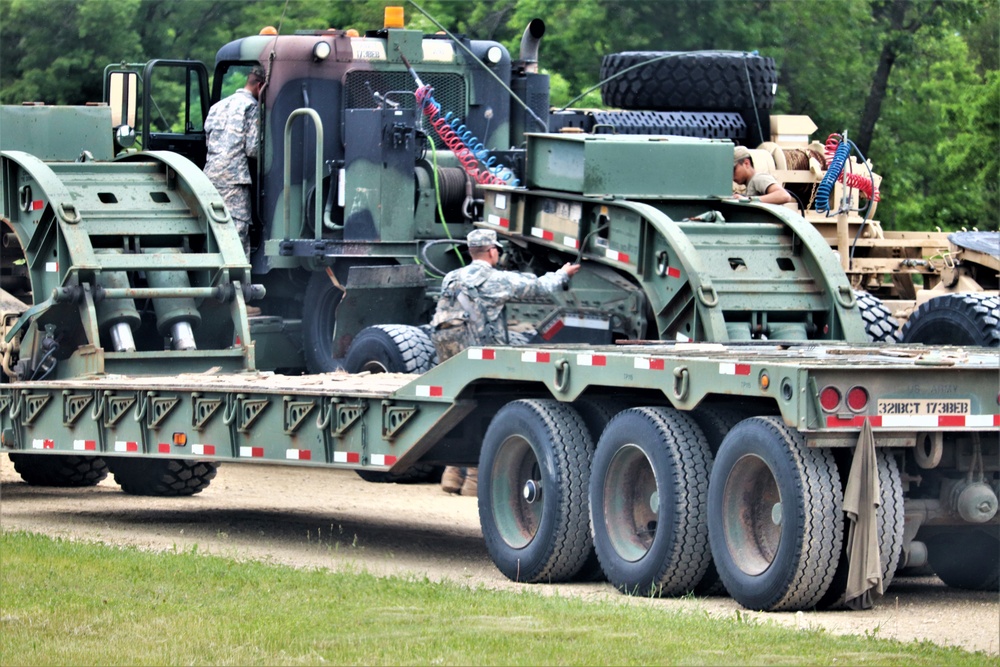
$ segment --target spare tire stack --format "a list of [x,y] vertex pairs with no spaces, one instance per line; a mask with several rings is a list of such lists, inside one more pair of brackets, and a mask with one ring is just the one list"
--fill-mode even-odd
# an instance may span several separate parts
[[690,112],[712,115],[728,112],[740,115],[745,126],[745,136],[727,137],[744,144],[754,146],[770,140],[770,114],[777,86],[777,73],[773,59],[750,53],[722,51],[700,52],[670,52],[636,51],[612,54],[604,57],[601,69],[601,80],[622,74],[601,86],[602,101],[606,105],[633,111]]

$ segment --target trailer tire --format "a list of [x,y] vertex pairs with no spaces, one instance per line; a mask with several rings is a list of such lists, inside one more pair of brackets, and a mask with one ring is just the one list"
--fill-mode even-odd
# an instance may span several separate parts
[[[678,52],[671,56],[628,71],[601,86],[602,101],[607,106],[630,110],[686,111],[769,109],[773,106],[777,75],[773,59],[740,52]],[[634,51],[607,55],[603,57],[600,75],[602,81],[633,66],[653,60],[673,52],[640,52]]]
[[[905,512],[902,480],[895,457],[889,451],[878,448],[876,454],[880,499],[876,514],[883,591],[887,591],[895,576],[903,549]],[[849,523],[845,522],[844,548],[842,549],[835,576],[827,592],[816,606],[821,609],[837,609],[845,607],[845,596],[849,570],[847,528]],[[845,474],[841,475],[844,487],[847,480],[846,473],[850,468],[850,457],[845,457]]]
[[714,463],[709,484],[708,514],[711,549],[717,570],[729,594],[745,608],[768,611],[808,609],[816,604],[828,590],[835,574],[843,539],[842,491],[834,457],[828,449],[808,448],[802,435],[786,427],[779,417],[754,417],[738,423],[724,439]]
[[485,435],[479,464],[478,499],[481,526],[487,550],[498,569],[511,580],[530,583],[568,581],[581,570],[593,545],[588,526],[587,491],[593,445],[582,418],[570,407],[550,399],[527,399],[507,403],[492,419]]
[[703,577],[711,559],[705,509],[708,492],[708,477],[712,459],[707,441],[697,424],[687,416],[670,408],[645,407],[625,410],[608,424],[595,450],[590,483],[591,524],[595,548],[608,581],[626,594],[662,596],[682,594],[692,590]]
[[[730,430],[743,419],[754,415],[749,407],[743,408],[719,405],[703,404],[691,412],[691,416],[702,430],[713,456],[717,453],[722,442]],[[696,595],[703,596],[721,596],[727,593],[716,569],[714,562],[710,561],[705,573],[693,590]]]
[[368,372],[373,373],[424,373],[432,368],[436,359],[436,350],[429,336],[419,327],[404,325],[383,325],[370,326],[364,329],[353,339],[344,361],[344,369],[350,373]]
[[[620,412],[630,407],[629,403],[624,400],[602,398],[601,400],[586,395],[574,401],[572,405],[583,420],[591,437],[592,442],[596,443],[600,438],[604,430],[613,417]],[[595,582],[607,580],[595,551],[592,546],[585,563],[578,574],[574,577],[574,581],[589,582]]]
[[174,459],[110,458],[107,462],[115,480],[125,493],[133,495],[171,497],[194,495],[207,488],[217,473],[218,463],[209,461]]
[[994,524],[991,533],[975,528],[936,534],[924,541],[927,547],[929,564],[939,578],[949,587],[977,591],[997,591],[1000,586],[1000,537]]
[[880,299],[863,290],[855,290],[856,301],[870,342],[898,343],[900,339],[898,322],[891,314]]
[[406,470],[398,473],[393,473],[381,471],[355,470],[359,477],[368,482],[375,483],[395,483],[404,484],[439,483],[445,467],[419,463]]
[[909,343],[956,345],[967,345],[993,347],[1000,346],[1000,297],[981,294],[964,293],[938,296],[920,305],[908,319],[902,330],[902,342]]
[[95,456],[57,455],[37,455],[10,453],[9,457],[16,471],[27,484],[38,486],[61,487],[80,487],[95,486],[108,476],[108,467],[104,459]]

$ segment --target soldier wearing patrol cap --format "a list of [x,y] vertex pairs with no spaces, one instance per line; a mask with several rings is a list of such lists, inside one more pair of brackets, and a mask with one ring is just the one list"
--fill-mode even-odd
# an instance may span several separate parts
[[775,177],[767,173],[757,173],[754,167],[752,155],[749,149],[743,146],[736,146],[734,150],[733,182],[746,187],[746,198],[766,203],[777,204],[783,204],[793,201],[792,195],[780,185]]
[[250,187],[252,182],[247,158],[257,158],[258,138],[258,101],[265,79],[264,69],[255,65],[248,74],[246,85],[230,96],[212,106],[205,122],[207,157],[204,171],[221,195],[238,231],[248,260],[249,256],[248,231],[251,219]]
[[[567,263],[558,270],[539,277],[531,274],[496,269],[502,249],[493,230],[476,229],[467,236],[467,245],[473,261],[468,265],[448,273],[443,280],[441,296],[431,323],[433,327],[432,339],[438,352],[439,361],[444,361],[467,347],[478,345],[504,345],[509,344],[504,305],[511,300],[543,297],[567,284],[570,277],[579,271],[580,265]],[[442,487],[448,492],[474,495],[477,484],[476,470],[470,467],[463,480],[461,469],[449,467],[443,476]]]

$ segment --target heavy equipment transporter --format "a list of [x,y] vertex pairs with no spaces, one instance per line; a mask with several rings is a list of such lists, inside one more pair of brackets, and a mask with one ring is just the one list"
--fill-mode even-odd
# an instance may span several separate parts
[[[865,603],[869,591],[889,582],[899,564],[932,566],[951,586],[997,587],[998,362],[995,350],[868,347],[868,341],[895,338],[877,302],[855,291],[821,235],[792,210],[731,199],[732,140],[759,141],[768,137],[746,121],[762,109],[603,117],[599,126],[654,123],[661,135],[617,136],[584,131],[580,114],[548,114],[547,79],[536,71],[541,22],[530,24],[517,63],[499,43],[429,36],[394,25],[360,36],[342,30],[247,37],[220,49],[211,96],[204,66],[184,60],[109,68],[107,106],[3,108],[0,120],[0,212],[3,222],[0,417],[2,442],[25,481],[38,484],[93,484],[111,471],[127,493],[190,495],[209,483],[219,462],[263,462],[351,468],[386,481],[441,464],[479,465],[481,521],[489,552],[505,575],[526,582],[604,575],[623,591],[668,594],[725,589],[749,608],[790,609]],[[572,259],[584,261],[571,290],[544,302],[510,303],[508,324],[524,347],[471,349],[437,367],[424,329],[442,272],[461,263],[455,240],[477,225],[498,230],[507,242],[508,267],[538,273]],[[204,158],[203,117],[210,103],[254,64],[267,70],[255,199],[255,248],[249,264],[222,200],[198,167]],[[711,54],[710,68],[752,73],[753,94],[727,104],[769,107],[774,66],[751,54]],[[339,373],[341,368],[415,372],[421,375]],[[248,318],[246,301],[259,302],[264,313]],[[704,61],[677,67],[699,72]]]

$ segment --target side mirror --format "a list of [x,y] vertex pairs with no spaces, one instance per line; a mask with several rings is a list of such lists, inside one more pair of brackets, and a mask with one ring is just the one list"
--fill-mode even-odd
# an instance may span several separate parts
[[135,134],[138,80],[138,73],[130,71],[111,71],[108,77],[108,100],[112,113],[112,126],[114,130],[115,141],[120,148],[129,148],[135,143]]

